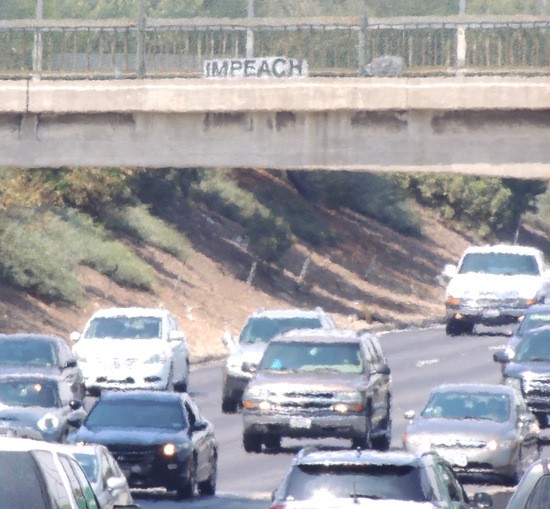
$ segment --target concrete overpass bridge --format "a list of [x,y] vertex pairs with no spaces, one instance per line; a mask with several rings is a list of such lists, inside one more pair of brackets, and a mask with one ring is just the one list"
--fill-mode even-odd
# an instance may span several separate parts
[[79,166],[181,167],[229,168],[236,167],[258,167],[276,169],[335,169],[383,171],[455,172],[528,178],[550,178],[550,77],[449,77],[445,78],[312,78],[290,79],[190,79],[75,81],[0,81],[0,165],[25,168]]

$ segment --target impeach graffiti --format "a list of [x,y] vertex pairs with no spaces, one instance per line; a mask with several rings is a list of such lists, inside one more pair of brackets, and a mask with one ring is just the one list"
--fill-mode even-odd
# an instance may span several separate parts
[[308,73],[307,61],[303,60],[281,57],[269,57],[267,58],[225,59],[205,60],[203,65],[204,77],[209,78],[293,78],[306,77]]

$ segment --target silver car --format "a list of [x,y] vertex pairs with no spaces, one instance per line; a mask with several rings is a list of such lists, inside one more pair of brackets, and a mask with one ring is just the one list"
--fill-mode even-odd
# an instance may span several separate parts
[[487,474],[496,474],[515,484],[518,482],[526,467],[539,458],[539,427],[535,417],[528,409],[520,393],[513,388],[501,385],[477,384],[450,384],[439,386],[433,389],[424,408],[418,416],[412,410],[404,413],[409,422],[402,440],[406,451],[417,452],[434,450],[449,462],[458,473]]
[[237,338],[228,333],[224,335],[223,339],[230,352],[223,369],[222,409],[224,413],[235,413],[241,404],[242,395],[252,375],[249,370],[243,370],[243,364],[253,367],[258,365],[267,344],[274,336],[293,329],[332,329],[336,326],[330,316],[320,308],[310,310],[295,309],[259,310],[250,315]]
[[72,454],[82,467],[89,481],[99,503],[101,509],[113,509],[121,506],[134,504],[133,498],[129,488],[127,480],[115,459],[104,445],[92,443],[89,444],[75,445],[66,444],[65,449]]

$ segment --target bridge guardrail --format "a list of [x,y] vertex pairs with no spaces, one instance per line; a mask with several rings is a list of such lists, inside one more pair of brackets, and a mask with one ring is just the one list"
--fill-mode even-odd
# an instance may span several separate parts
[[307,60],[310,76],[356,76],[365,74],[367,64],[381,57],[391,56],[401,62],[401,68],[389,71],[410,76],[471,74],[550,74],[550,16],[479,16],[458,15],[445,17],[375,18],[348,17],[322,18],[229,18],[64,20],[38,19],[0,20],[0,78],[77,79],[85,78],[94,79],[165,77],[201,77],[203,59],[257,57],[282,55]]

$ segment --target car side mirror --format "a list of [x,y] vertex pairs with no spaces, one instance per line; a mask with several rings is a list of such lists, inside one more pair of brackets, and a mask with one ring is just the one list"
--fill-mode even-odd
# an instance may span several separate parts
[[408,420],[408,421],[412,421],[415,417],[415,415],[416,415],[414,410],[409,410],[404,412],[404,418]]
[[511,359],[509,355],[504,349],[496,350],[493,354],[493,360],[496,362],[503,364],[509,363]]
[[483,492],[478,492],[474,494],[473,499],[474,507],[482,509],[483,508],[488,508],[493,507],[493,500],[490,494]]
[[67,361],[61,368],[62,369],[74,368],[77,367],[77,363],[76,359],[71,359]]
[[109,477],[107,480],[106,485],[107,483],[107,490],[112,491],[123,488],[126,484],[127,482],[125,478],[117,477]]
[[384,363],[384,364],[379,365],[375,371],[377,373],[383,375],[391,375],[391,370],[389,366],[389,365]]
[[236,342],[232,335],[229,331],[225,331],[222,336],[222,341],[227,348],[231,351],[233,351],[236,347]]
[[206,430],[208,426],[208,423],[205,421],[196,421],[191,427],[191,432],[202,431]]
[[79,400],[73,399],[74,400],[70,400],[68,404],[70,409],[73,410],[78,410],[82,408],[83,406],[83,402]]
[[255,374],[257,371],[257,365],[254,363],[245,361],[245,362],[242,363],[242,371],[248,373]]
[[69,338],[71,342],[76,342],[81,338],[81,334],[79,332],[73,331],[72,333],[71,331]]

